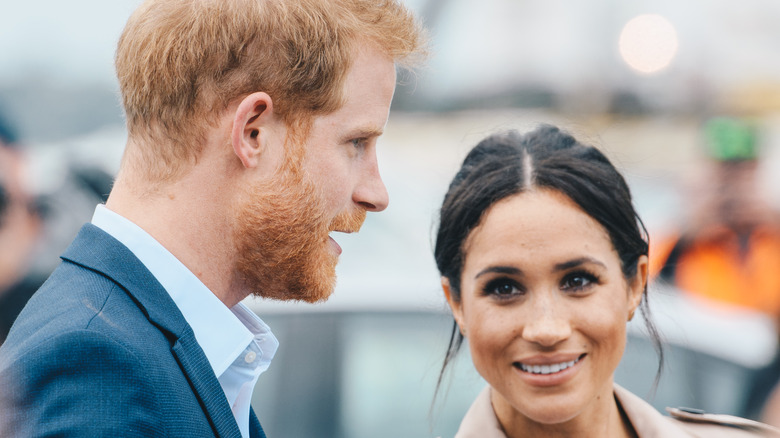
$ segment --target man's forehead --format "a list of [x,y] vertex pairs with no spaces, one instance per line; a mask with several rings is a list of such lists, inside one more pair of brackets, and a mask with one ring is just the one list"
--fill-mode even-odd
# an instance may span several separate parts
[[313,118],[312,128],[316,131],[323,129],[330,130],[337,133],[337,135],[354,138],[369,138],[381,136],[383,134],[389,115],[389,106],[378,111],[378,106],[365,106],[354,104],[348,107],[345,106],[336,111]]

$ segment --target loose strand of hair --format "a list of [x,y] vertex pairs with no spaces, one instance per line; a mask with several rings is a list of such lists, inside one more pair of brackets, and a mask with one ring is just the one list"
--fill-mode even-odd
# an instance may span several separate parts
[[460,332],[457,322],[453,320],[452,328],[450,336],[447,352],[443,361],[441,369],[435,387],[434,393],[429,411],[429,417],[432,418],[434,408],[438,399],[442,383],[447,372],[447,368],[458,352],[459,351],[463,341],[463,337]]

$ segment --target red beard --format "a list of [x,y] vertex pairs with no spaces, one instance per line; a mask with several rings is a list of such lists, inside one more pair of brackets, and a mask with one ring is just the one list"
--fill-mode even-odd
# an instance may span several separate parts
[[311,182],[305,179],[297,169],[286,168],[279,171],[280,176],[277,180],[254,186],[247,202],[240,206],[234,235],[237,252],[237,268],[242,286],[256,296],[280,300],[299,300],[313,303],[326,300],[333,292],[336,281],[335,268],[339,257],[331,249],[328,233],[335,230],[357,233],[366,217],[366,211],[358,208],[338,215],[332,220],[328,219],[323,203],[323,197]]

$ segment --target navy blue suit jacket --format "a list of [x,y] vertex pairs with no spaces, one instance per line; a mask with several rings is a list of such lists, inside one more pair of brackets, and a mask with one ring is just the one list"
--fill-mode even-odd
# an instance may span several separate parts
[[[0,436],[31,436],[213,437],[241,437],[240,432],[223,391],[192,330],[166,291],[137,258],[122,244],[95,226],[86,224],[62,257],[63,261],[25,307],[0,350]],[[250,416],[251,437],[266,437],[253,411]]]

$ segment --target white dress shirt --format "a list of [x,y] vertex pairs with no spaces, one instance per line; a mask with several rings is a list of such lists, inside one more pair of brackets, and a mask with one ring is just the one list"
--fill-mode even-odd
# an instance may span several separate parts
[[191,327],[198,342],[215,373],[230,405],[243,437],[249,438],[249,412],[252,392],[259,375],[267,369],[278,347],[278,342],[268,326],[241,302],[229,309],[186,267],[172,254],[142,228],[101,204],[97,206],[91,222],[125,245],[145,266],[166,290]]

